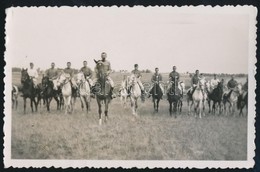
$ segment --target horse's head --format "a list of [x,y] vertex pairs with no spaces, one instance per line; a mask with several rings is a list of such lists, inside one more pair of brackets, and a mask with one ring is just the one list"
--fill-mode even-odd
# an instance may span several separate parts
[[130,83],[129,81],[130,85],[135,86],[133,85],[137,84],[137,78],[133,73],[129,78]]
[[23,83],[24,84],[28,79],[29,81],[29,76],[27,70],[28,69],[22,69],[21,72],[21,83]]
[[49,87],[53,87],[53,82],[51,82],[48,76],[43,76],[42,81],[42,87],[44,88]]
[[57,86],[61,86],[59,85],[64,84],[67,82],[69,82],[70,77],[69,74],[63,73],[59,76],[59,77],[57,81]]
[[76,76],[76,83],[79,84],[86,81],[85,77],[84,76],[83,72],[79,72]]
[[101,61],[103,60],[94,60],[94,61],[96,64],[96,68],[95,68],[99,78],[102,78],[106,76],[106,73],[103,62]]

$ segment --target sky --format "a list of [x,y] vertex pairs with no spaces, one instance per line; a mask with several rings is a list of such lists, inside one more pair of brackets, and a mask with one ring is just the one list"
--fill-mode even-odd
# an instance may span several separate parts
[[74,8],[70,7],[54,8],[43,8],[13,8],[7,12],[8,18],[6,27],[7,39],[6,45],[7,49],[5,56],[10,60],[12,67],[29,67],[29,62],[33,62],[37,68],[46,69],[50,67],[51,62],[56,62],[56,67],[65,68],[67,60],[72,63],[72,68],[81,68],[83,60],[87,60],[90,67],[94,68],[95,64],[93,59],[100,59],[102,51],[107,53],[107,58],[111,63],[112,70],[132,70],[134,65],[139,63],[139,69],[149,69],[153,71],[155,67],[159,67],[160,72],[170,72],[173,65],[177,66],[177,71],[182,72],[193,72],[198,68],[201,72],[210,73],[248,73],[249,39],[249,19],[248,14],[241,12],[235,8],[227,10],[214,9],[184,8],[161,7],[151,8],[137,7],[131,8],[127,7],[101,8]]

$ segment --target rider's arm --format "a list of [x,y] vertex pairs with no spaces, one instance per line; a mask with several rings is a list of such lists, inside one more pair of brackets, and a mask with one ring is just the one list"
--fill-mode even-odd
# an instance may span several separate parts
[[92,78],[93,73],[91,69],[89,67],[89,78]]
[[111,69],[111,65],[109,61],[108,64],[108,68],[107,75],[109,75],[110,74],[112,70]]
[[38,73],[36,69],[35,72],[34,77],[37,78],[38,78]]

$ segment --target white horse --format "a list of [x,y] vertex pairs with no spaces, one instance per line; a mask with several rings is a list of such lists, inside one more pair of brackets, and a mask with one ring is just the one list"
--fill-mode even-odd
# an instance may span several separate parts
[[81,102],[82,112],[84,109],[84,105],[85,103],[87,113],[89,112],[90,108],[90,99],[91,101],[90,92],[90,86],[88,82],[85,78],[84,74],[81,72],[79,72],[76,77],[76,81],[78,86],[79,92]]
[[138,84],[137,80],[138,80],[134,74],[133,73],[130,77],[130,95],[131,103],[132,111],[133,115],[136,115],[137,117],[138,99],[141,95],[141,90],[139,85]]
[[189,109],[188,113],[190,114],[191,112],[191,108],[194,103],[195,118],[196,117],[198,113],[199,118],[201,118],[201,114],[203,114],[205,117],[205,102],[206,98],[205,87],[205,82],[204,82],[200,80],[197,85],[194,91],[193,92],[191,100],[192,101],[190,105],[189,104]]
[[226,106],[228,102],[229,105],[229,113],[231,113],[233,115],[235,111],[235,106],[237,102],[238,98],[239,95],[241,94],[242,86],[243,85],[239,84],[233,89],[230,89],[225,92],[223,96],[224,111],[227,116],[227,108]]
[[120,95],[121,104],[122,104],[125,109],[127,104],[128,91],[129,85],[129,81],[130,77],[128,76],[126,77],[125,77],[121,84]]
[[72,107],[72,99],[71,101],[72,93],[72,88],[70,80],[70,75],[68,74],[62,73],[59,77],[57,82],[57,86],[61,86],[63,98],[64,99],[65,113],[65,114],[70,113],[71,113],[73,108]]
[[19,94],[18,87],[16,85],[12,85],[12,96],[11,94],[12,98],[12,110],[13,108],[17,109],[18,103],[18,92]]

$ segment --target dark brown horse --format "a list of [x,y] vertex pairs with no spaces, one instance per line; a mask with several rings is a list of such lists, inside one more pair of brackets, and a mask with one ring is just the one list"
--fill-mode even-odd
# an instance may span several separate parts
[[168,98],[168,101],[170,106],[169,109],[170,115],[171,117],[173,113],[174,114],[176,119],[177,115],[177,111],[178,103],[180,101],[182,94],[181,96],[181,91],[178,87],[178,84],[176,79],[175,78],[168,84],[172,84],[171,85],[170,89],[167,94]]
[[104,102],[105,108],[105,112],[104,110],[105,116],[105,122],[107,121],[108,117],[108,110],[109,104],[111,100],[111,85],[108,83],[107,78],[107,74],[105,70],[103,62],[100,60],[98,61],[94,60],[96,64],[97,80],[96,84],[95,82],[94,90],[93,90],[96,96],[96,98],[98,106],[99,120],[99,124],[102,125],[102,102]]
[[38,103],[36,101],[36,96],[37,98],[40,91],[40,90],[34,87],[33,81],[29,76],[27,70],[28,69],[22,69],[21,74],[22,93],[24,102],[24,114],[26,114],[26,99],[29,98],[31,102],[31,111],[34,112],[34,107],[35,105],[35,110],[37,113],[37,109]]
[[57,110],[60,110],[61,108],[62,99],[62,95],[60,87],[58,87],[56,91],[56,89],[54,89],[54,85],[52,81],[46,76],[45,75],[42,79],[42,96],[44,101],[45,101],[48,113],[50,110],[50,104],[53,97],[57,103]]
[[159,108],[159,103],[162,98],[163,94],[162,90],[158,82],[154,83],[154,85],[151,91],[153,101],[154,107],[154,112],[158,112]]

